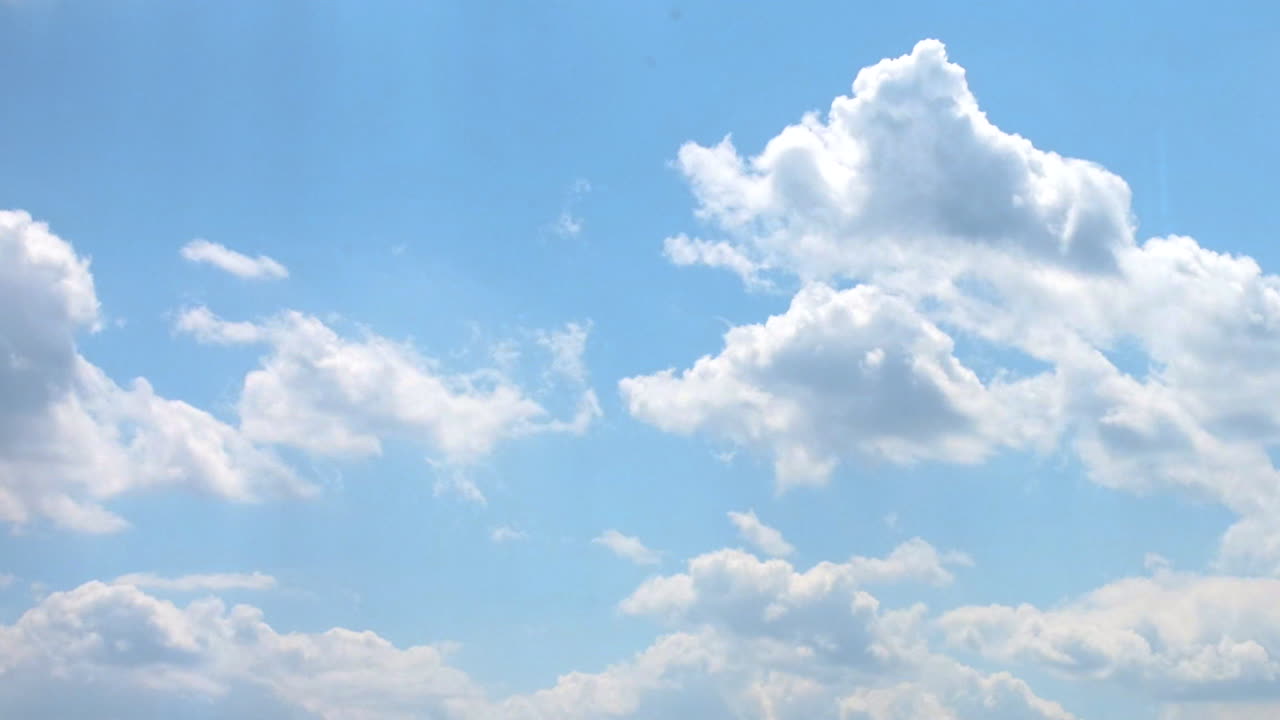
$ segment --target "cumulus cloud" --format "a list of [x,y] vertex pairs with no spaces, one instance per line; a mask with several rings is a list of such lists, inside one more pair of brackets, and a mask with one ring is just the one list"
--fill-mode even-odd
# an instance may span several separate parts
[[637,537],[625,535],[614,529],[610,529],[593,539],[591,543],[600,545],[608,549],[618,556],[640,565],[651,565],[658,564],[661,560],[660,553],[646,547]]
[[240,278],[253,279],[278,279],[287,278],[289,274],[287,268],[276,260],[264,255],[251,257],[230,249],[220,244],[197,238],[183,246],[180,252],[182,257],[190,262],[208,264]]
[[866,285],[841,291],[822,284],[812,284],[796,295],[787,311],[761,324],[736,327],[726,333],[722,352],[701,358],[689,369],[623,379],[619,386],[632,414],[670,432],[702,432],[747,447],[768,449],[780,484],[823,484],[841,459],[848,457],[908,463],[926,459],[973,463],[985,459],[993,448],[1004,445],[1023,446],[1037,439],[1051,425],[1019,422],[1022,408],[1054,401],[1044,379],[984,383],[954,356],[952,339],[903,299]]
[[76,334],[95,330],[99,324],[98,303],[88,263],[70,245],[21,210],[0,213],[0,393],[6,400],[0,408],[0,521],[19,528],[43,517],[65,528],[89,532],[107,532],[122,529],[127,522],[104,507],[103,502],[133,490],[169,486],[184,487],[228,500],[251,501],[274,495],[307,495],[313,490],[276,456],[208,413],[183,402],[159,396],[145,379],[139,378],[122,388],[77,352]]
[[[897,720],[912,709],[936,711],[935,717],[963,720],[1074,720],[1072,715],[1007,673],[983,674],[926,648],[922,606],[890,611],[859,586],[818,568],[800,574],[781,561],[761,561],[739,553],[712,578],[704,576],[700,558],[690,563],[694,594],[683,613],[662,615],[673,627],[644,649],[597,672],[566,672],[550,688],[495,699],[449,662],[450,644],[398,647],[375,633],[336,628],[321,633],[281,632],[271,626],[260,609],[207,596],[183,606],[149,594],[137,583],[92,581],[71,590],[48,594],[10,625],[0,625],[0,714],[28,717],[135,714],[138,707],[169,716],[205,715],[343,720],[404,720],[427,717],[442,720],[663,720],[688,717],[728,720],[732,718]],[[188,586],[211,591],[219,584],[202,575]],[[726,558],[721,550],[702,558]]]
[[[800,288],[788,310],[763,323],[732,328],[720,349],[689,366],[623,379],[621,392],[632,415],[665,430],[743,446],[771,459],[780,486],[823,483],[842,462],[978,462],[1000,451],[1074,451],[1093,482],[1130,492],[1177,491],[1222,504],[1241,516],[1222,541],[1222,567],[1257,572],[1280,573],[1280,480],[1268,451],[1280,441],[1280,352],[1280,278],[1264,273],[1253,259],[1214,251],[1185,236],[1137,240],[1128,185],[1096,163],[1060,156],[995,126],[980,109],[961,67],[949,60],[941,43],[926,39],[905,55],[859,71],[851,94],[783,129],[755,155],[742,155],[729,138],[712,145],[685,143],[676,163],[691,187],[703,236],[674,235],[664,246],[673,263],[718,266],[741,276],[749,287],[765,269],[773,280],[788,278]],[[999,367],[980,378],[966,363],[958,341],[990,347]],[[1120,348],[1136,349],[1140,362],[1120,368],[1113,359]]]
[[251,573],[223,573],[193,574],[174,577],[166,577],[151,573],[131,573],[116,578],[113,583],[131,585],[141,588],[163,591],[188,592],[239,590],[266,590],[275,587],[277,581],[273,576],[258,572]]
[[795,548],[787,542],[779,531],[762,523],[758,518],[753,509],[746,512],[729,512],[728,517],[738,530],[743,539],[766,554],[775,557],[784,557],[793,553]]
[[[513,712],[509,717],[613,717],[655,720],[674,717],[758,717],[786,720],[835,717],[865,720],[893,720],[917,716],[885,714],[903,705],[940,710],[941,716],[966,720],[1050,718],[1064,720],[1074,717],[1060,706],[1037,697],[1025,683],[1007,674],[985,675],[927,649],[921,605],[899,610],[885,609],[865,586],[888,579],[882,569],[867,571],[869,557],[846,564],[821,563],[802,573],[783,560],[762,560],[739,550],[718,550],[690,560],[687,572],[648,580],[620,605],[630,615],[655,617],[672,629],[642,652],[599,673],[570,673],[553,688],[505,703],[508,710],[539,709],[545,714]],[[938,575],[904,567],[893,579]],[[902,702],[883,698],[883,694],[898,694]],[[900,565],[890,556],[880,562]]]
[[[656,616],[670,620],[744,624],[761,629],[775,629],[785,635],[816,633],[828,639],[817,644],[832,647],[837,633],[858,631],[848,614],[851,602],[873,616],[879,604],[864,589],[870,586],[910,581],[946,586],[955,579],[948,566],[972,564],[967,555],[957,552],[941,553],[925,540],[916,537],[902,544],[882,558],[855,556],[843,563],[822,562],[801,573],[783,559],[762,560],[742,550],[724,549],[690,559],[685,573],[650,578],[619,605],[627,614]],[[798,618],[807,623],[802,629],[794,626]],[[868,647],[861,639],[855,638],[856,647]],[[800,644],[815,644],[810,640]]]
[[1158,569],[1154,576],[1124,579],[1107,585],[1059,607],[1045,610],[1028,605],[962,607],[946,613],[937,621],[951,643],[1000,660],[1038,663],[1067,676],[1115,683],[1142,690],[1158,699],[1212,701],[1280,701],[1280,580],[1260,577],[1208,576]]
[[[178,318],[175,327],[202,342],[220,344],[260,344],[268,347],[259,368],[246,375],[238,405],[241,427],[245,435],[263,444],[289,446],[324,455],[363,456],[380,454],[383,436],[400,435],[422,443],[438,458],[453,465],[466,465],[490,453],[500,441],[519,436],[549,432],[583,433],[600,412],[594,391],[583,386],[573,416],[553,419],[547,410],[504,373],[492,368],[463,373],[444,373],[436,360],[422,356],[413,346],[366,331],[355,337],[345,337],[317,317],[289,310],[258,323],[223,321],[204,306],[186,309]],[[555,352],[555,368],[578,378],[586,375],[580,359],[587,329],[575,324],[563,332],[546,335]]]
[[963,69],[948,60],[942,43],[926,39],[909,54],[859,71],[851,95],[835,98],[825,119],[811,113],[770,140],[759,155],[743,159],[728,138],[711,147],[688,143],[679,150],[678,163],[698,200],[698,214],[727,234],[747,258],[814,278],[875,273],[899,262],[904,249],[914,258],[942,251],[934,263],[971,262],[991,250],[1089,272],[1102,272],[1114,267],[1114,251],[1133,243],[1128,188],[1121,179],[1094,164],[1039,150],[1024,138],[1005,133],[988,121],[968,87]]
[[229,607],[213,596],[182,607],[149,595],[134,585],[91,582],[69,591],[52,593],[10,625],[0,628],[0,710],[9,717],[135,716],[139,706],[187,717],[198,710],[258,717],[322,718],[329,720],[399,719],[412,717],[479,718],[479,713],[468,713],[480,700],[479,691],[464,673],[447,665],[447,646],[418,646],[400,649],[373,633],[336,629],[316,634],[278,632],[265,622],[260,610],[246,604]]

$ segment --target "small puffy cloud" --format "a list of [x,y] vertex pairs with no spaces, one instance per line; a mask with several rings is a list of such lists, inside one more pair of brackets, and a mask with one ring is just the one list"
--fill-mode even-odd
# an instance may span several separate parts
[[251,573],[227,573],[193,574],[174,577],[165,577],[150,573],[133,573],[118,577],[112,582],[151,590],[181,592],[219,592],[229,590],[267,590],[276,587],[276,580],[273,576],[258,572]]
[[527,533],[504,525],[492,529],[490,536],[491,541],[498,544],[523,540],[527,538]]
[[[399,435],[425,444],[433,454],[451,465],[466,465],[488,454],[499,442],[514,437],[549,432],[583,433],[600,411],[595,393],[582,387],[577,409],[569,419],[551,418],[547,410],[500,370],[484,369],[463,373],[448,373],[411,346],[367,331],[355,337],[345,337],[317,317],[289,310],[259,323],[225,321],[201,306],[181,313],[175,327],[202,342],[259,344],[268,346],[260,367],[246,375],[238,404],[241,427],[246,435],[263,444],[289,446],[324,455],[366,456],[380,454],[383,436]],[[560,370],[586,375],[581,363],[581,348],[587,334],[583,327],[573,326],[562,333],[548,335]]]
[[278,279],[287,278],[289,274],[287,268],[276,260],[264,255],[250,257],[230,249],[220,244],[201,239],[196,239],[181,247],[181,256],[190,262],[208,264],[240,278],[253,279]]
[[259,342],[263,335],[260,327],[250,322],[231,322],[220,319],[206,307],[200,306],[183,310],[178,316],[175,326],[175,330],[195,336],[202,343],[235,345]]
[[1131,578],[1114,582],[1061,606],[1046,610],[1027,605],[962,607],[946,613],[937,621],[951,643],[1000,660],[1034,662],[1071,677],[1112,682],[1141,690],[1164,700],[1235,701],[1280,700],[1280,580],[1255,577],[1209,576],[1174,572],[1161,568],[1151,577]]
[[605,547],[618,556],[639,565],[654,565],[660,563],[661,557],[659,553],[646,547],[637,537],[625,535],[614,529],[609,529],[591,541],[594,543]]
[[22,211],[0,211],[0,395],[6,399],[0,410],[0,521],[19,528],[43,518],[65,528],[87,532],[113,532],[128,523],[104,507],[105,501],[131,491],[164,487],[183,487],[215,497],[244,502],[280,495],[306,495],[314,490],[276,456],[219,419],[186,403],[162,397],[141,377],[122,388],[77,352],[76,335],[98,328],[98,304],[88,263],[67,243]]
[[795,548],[783,538],[781,532],[762,523],[752,509],[744,513],[731,511],[727,514],[730,520],[738,530],[743,539],[766,554],[775,557],[784,557],[794,552]]

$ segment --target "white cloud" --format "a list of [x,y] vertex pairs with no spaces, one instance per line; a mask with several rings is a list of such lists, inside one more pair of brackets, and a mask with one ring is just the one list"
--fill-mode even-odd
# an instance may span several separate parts
[[273,576],[258,572],[248,573],[236,573],[193,574],[174,577],[165,577],[150,573],[133,573],[118,577],[113,582],[117,584],[131,585],[140,588],[163,591],[186,592],[241,590],[267,590],[276,586],[276,580]]
[[702,265],[713,268],[722,268],[735,272],[748,287],[760,289],[772,288],[772,283],[760,276],[766,267],[750,259],[734,246],[724,241],[712,242],[679,234],[668,238],[664,242],[664,255],[674,264],[681,266]]
[[904,262],[934,256],[926,267],[972,261],[990,250],[1091,272],[1112,268],[1115,250],[1132,242],[1128,188],[1122,180],[1093,164],[1037,150],[1024,138],[1004,133],[989,122],[969,90],[961,67],[948,62],[942,43],[926,39],[908,55],[861,70],[853,84],[853,96],[835,98],[825,119],[811,113],[770,140],[758,157],[742,158],[728,139],[711,148],[689,143],[680,148],[678,165],[688,179],[699,204],[698,214],[724,231],[753,262],[792,269],[806,279],[879,274]]
[[775,557],[784,557],[793,553],[795,549],[791,544],[787,542],[779,531],[762,523],[758,518],[753,510],[749,510],[745,513],[729,511],[728,517],[738,530],[741,536],[749,543],[766,554]]
[[[260,323],[227,322],[203,307],[185,310],[175,326],[203,342],[265,344],[269,349],[259,368],[246,375],[238,406],[242,431],[259,443],[290,446],[325,455],[366,456],[380,454],[383,436],[398,435],[423,443],[437,457],[452,465],[466,465],[490,453],[500,441],[514,437],[547,432],[583,433],[600,411],[595,395],[589,388],[581,388],[577,411],[568,419],[550,418],[548,411],[499,369],[449,374],[408,344],[367,332],[346,338],[316,317],[288,310]],[[553,334],[557,362],[568,372],[581,372],[580,345],[585,342],[585,327],[573,326],[563,334]]]
[[208,264],[241,278],[254,279],[276,279],[287,278],[289,274],[287,268],[277,261],[265,255],[250,257],[230,249],[220,244],[197,238],[183,246],[180,252],[183,258],[191,262]]
[[679,376],[672,371],[623,379],[619,386],[632,414],[667,431],[685,433],[700,431],[738,445],[768,449],[781,485],[823,484],[841,459],[849,456],[906,463],[930,459],[972,463],[985,459],[996,446],[1024,446],[1047,432],[1049,423],[1020,423],[1023,407],[1054,402],[1043,379],[985,384],[953,356],[953,340],[903,299],[867,285],[841,291],[817,283],[802,289],[786,312],[758,325],[739,326],[727,331],[721,354],[703,357]]
[[[373,633],[336,628],[320,633],[281,633],[268,624],[261,610],[208,597],[183,606],[149,595],[136,584],[92,582],[42,598],[10,626],[0,625],[0,714],[25,717],[124,716],[140,707],[167,716],[208,715],[246,717],[319,718],[323,720],[406,720],[426,717],[441,720],[666,720],[673,718],[804,720],[821,717],[867,720],[898,720],[903,706],[935,710],[954,720],[1072,720],[1073,716],[1007,674],[986,675],[927,650],[922,606],[889,611],[857,585],[837,580],[822,565],[798,574],[786,564],[720,550],[689,563],[695,594],[682,614],[662,614],[675,628],[632,657],[597,672],[570,671],[544,690],[494,700],[448,660],[449,644],[400,648]],[[703,575],[706,559],[740,558],[719,568],[715,579]],[[191,589],[212,589],[213,582],[199,581]]]
[[620,605],[627,614],[655,616],[686,621],[711,621],[730,624],[743,623],[793,634],[798,631],[791,625],[796,618],[806,618],[804,633],[858,632],[854,625],[821,616],[832,612],[841,616],[849,610],[849,601],[864,602],[869,613],[878,605],[863,591],[867,586],[912,581],[942,586],[955,580],[948,566],[973,564],[966,554],[956,552],[940,553],[923,539],[913,538],[897,547],[885,558],[856,556],[844,563],[822,562],[800,573],[789,562],[779,559],[762,560],[742,550],[724,549],[690,559],[686,573],[650,578]]
[[648,548],[636,537],[625,535],[614,529],[609,529],[591,541],[592,543],[604,546],[620,557],[641,565],[651,565],[660,563],[660,554]]
[[[687,367],[624,379],[621,390],[633,415],[669,432],[701,434],[770,456],[780,484],[823,483],[841,462],[978,462],[1001,450],[1075,451],[1093,482],[1135,493],[1172,489],[1225,505],[1242,517],[1222,539],[1222,567],[1280,574],[1280,479],[1267,450],[1280,443],[1280,367],[1280,277],[1264,274],[1254,259],[1211,251],[1186,236],[1137,241],[1129,188],[1122,179],[1091,162],[1057,156],[995,126],[980,109],[961,68],[948,60],[941,42],[925,41],[903,56],[860,71],[850,96],[837,97],[824,115],[810,114],[778,133],[755,156],[743,156],[727,138],[715,146],[683,145],[677,161],[694,194],[705,240],[678,235],[664,243],[673,262],[720,265],[751,282],[763,268],[776,280],[788,275],[802,287],[787,311],[763,323],[730,329],[720,351]],[[957,340],[989,347],[1002,367],[980,380],[956,351]],[[1136,348],[1138,367],[1117,368],[1114,350]],[[1014,363],[1046,368],[1021,380]]]
[[233,428],[192,405],[159,396],[144,378],[122,388],[77,352],[76,334],[98,328],[98,302],[88,264],[71,246],[21,210],[0,212],[0,395],[6,398],[0,410],[0,521],[21,528],[43,517],[71,530],[105,532],[122,529],[127,521],[106,509],[102,503],[127,492],[169,486],[183,487],[233,501],[251,501],[274,495],[306,495],[314,490],[273,454],[256,445]]
[[1028,605],[965,607],[946,612],[937,622],[953,645],[977,651],[999,660],[1035,662],[1068,676],[1112,682],[1143,690],[1157,699],[1217,701],[1280,700],[1280,580],[1255,577],[1205,576],[1159,569],[1153,577],[1131,578],[1114,582],[1054,609],[1042,610]]
[[0,715],[24,717],[135,716],[140,706],[159,716],[191,716],[198,707],[221,716],[319,718],[327,720],[406,719],[412,717],[479,718],[480,693],[465,674],[447,665],[444,646],[417,646],[401,650],[375,634],[336,628],[319,634],[279,633],[266,623],[259,609],[242,604],[231,608],[212,596],[181,607],[147,594],[133,585],[90,582],[73,590],[51,594],[9,626],[0,626]]
[[492,542],[500,544],[503,543],[523,540],[527,538],[527,534],[523,531],[518,530],[507,526],[499,526],[492,530],[490,536]]

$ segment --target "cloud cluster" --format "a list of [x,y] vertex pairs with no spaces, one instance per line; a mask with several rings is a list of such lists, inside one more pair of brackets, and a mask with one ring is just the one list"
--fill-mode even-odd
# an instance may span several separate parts
[[[467,675],[449,664],[449,645],[397,647],[375,634],[337,628],[321,633],[286,633],[270,626],[259,609],[206,596],[182,606],[154,596],[123,578],[109,584],[96,581],[46,596],[9,626],[0,626],[0,714],[20,716],[126,715],[142,706],[177,716],[264,716],[332,720],[396,720],[427,717],[442,720],[569,720],[763,717],[775,720],[905,720],[922,708],[955,720],[1070,720],[1074,717],[1056,704],[1037,697],[1023,682],[1007,674],[981,674],[925,647],[921,607],[887,611],[859,584],[862,579],[892,580],[920,576],[919,570],[865,573],[822,566],[800,573],[782,560],[764,561],[727,549],[691,560],[688,573],[650,581],[623,603],[629,613],[659,613],[672,629],[634,656],[595,673],[571,672],[544,690],[500,699],[488,697]],[[680,613],[654,605],[655,587],[672,584],[689,577],[693,593],[680,599]],[[183,587],[235,586],[202,578]],[[896,553],[874,562],[904,566]]]
[[[244,434],[263,444],[285,445],[325,455],[360,456],[379,454],[383,437],[400,434],[420,442],[443,461],[464,465],[488,454],[502,439],[544,432],[583,432],[600,411],[593,390],[583,388],[575,416],[565,419],[549,419],[547,410],[504,373],[492,369],[456,374],[441,372],[436,362],[419,354],[411,345],[368,332],[358,337],[345,337],[314,316],[289,310],[259,323],[225,321],[202,306],[185,310],[177,320],[176,328],[208,344],[264,344],[268,349],[259,368],[247,374],[237,408]],[[581,356],[585,343],[585,328],[574,324],[562,333],[546,334],[554,354],[554,370],[569,374],[578,383],[586,382]]]
[[125,527],[126,521],[105,508],[101,503],[126,492],[175,485],[233,501],[250,501],[274,495],[307,495],[312,489],[270,451],[254,444],[235,428],[186,403],[159,396],[145,379],[135,379],[127,388],[118,385],[77,352],[76,334],[98,328],[98,303],[88,263],[70,245],[22,211],[4,211],[0,213],[0,397],[0,521],[19,528],[44,517],[67,529],[103,533]]
[[1243,698],[1280,700],[1280,580],[1256,577],[1206,576],[1160,570],[1152,577],[1130,578],[1112,583],[1059,607],[1045,611],[1028,605],[965,607],[946,612],[937,622],[953,645],[983,653],[997,660],[1032,662],[1076,678],[1108,681],[1142,689],[1150,695],[1167,700],[1230,700]]
[[182,313],[177,327],[205,343],[263,344],[271,348],[261,367],[247,375],[238,407],[239,425],[231,425],[190,404],[158,395],[147,381],[139,377],[123,388],[78,352],[76,335],[99,329],[99,305],[89,264],[70,245],[22,211],[0,211],[0,428],[0,521],[18,529],[43,518],[78,532],[111,532],[128,524],[103,504],[129,491],[177,486],[235,502],[314,495],[316,488],[282,460],[272,448],[286,446],[326,455],[368,455],[380,452],[382,436],[402,434],[422,443],[432,455],[453,467],[473,462],[491,452],[499,442],[517,436],[551,432],[582,433],[601,412],[582,360],[588,327],[577,324],[540,336],[552,356],[552,370],[577,391],[577,408],[568,418],[555,418],[523,388],[495,369],[449,374],[408,346],[371,333],[347,339],[315,317],[287,311],[261,323],[223,321],[204,307]]
[[[670,432],[702,435],[770,458],[780,486],[824,483],[842,462],[979,462],[1000,451],[1073,451],[1095,483],[1136,492],[1174,490],[1226,505],[1242,517],[1221,545],[1224,567],[1280,572],[1280,480],[1267,451],[1280,441],[1280,327],[1280,277],[1264,274],[1253,259],[1215,252],[1184,236],[1137,240],[1125,181],[1095,164],[1050,153],[991,124],[940,42],[927,40],[905,55],[860,71],[850,96],[837,97],[825,115],[810,114],[769,140],[758,155],[743,157],[728,139],[709,147],[690,142],[680,149],[678,166],[689,182],[708,238],[675,235],[664,246],[674,264],[704,264],[734,271],[748,284],[790,281],[799,288],[788,309],[765,322],[729,329],[719,352],[699,358],[689,367],[624,378],[619,387],[632,415]],[[979,376],[960,347],[987,347],[999,368]],[[1116,359],[1136,353],[1136,364]]]

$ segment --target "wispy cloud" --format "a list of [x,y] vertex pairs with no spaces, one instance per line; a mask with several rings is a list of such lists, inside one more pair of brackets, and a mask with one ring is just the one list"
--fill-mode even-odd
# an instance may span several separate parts
[[208,264],[241,278],[254,279],[275,279],[286,278],[289,274],[286,267],[274,259],[265,255],[251,257],[216,243],[201,239],[196,239],[186,244],[181,250],[182,257],[188,261]]
[[499,544],[523,540],[527,538],[527,534],[523,531],[518,530],[505,525],[494,528],[490,534],[491,541]]
[[654,565],[660,563],[660,554],[644,545],[637,537],[625,535],[614,529],[609,529],[591,541],[592,543],[604,546],[620,557],[641,565]]
[[267,590],[276,586],[276,580],[273,576],[258,572],[251,573],[228,573],[192,574],[175,577],[166,577],[150,573],[135,573],[123,575],[115,579],[115,583],[156,590],[180,592],[241,590]]
[[577,214],[576,207],[582,198],[591,191],[591,184],[587,180],[579,178],[573,183],[568,191],[560,214],[557,219],[552,225],[552,231],[561,237],[569,238],[578,236],[584,228],[584,221],[581,216]]

